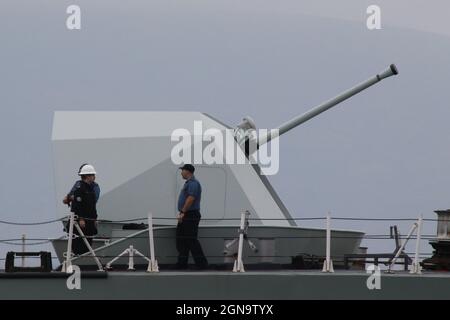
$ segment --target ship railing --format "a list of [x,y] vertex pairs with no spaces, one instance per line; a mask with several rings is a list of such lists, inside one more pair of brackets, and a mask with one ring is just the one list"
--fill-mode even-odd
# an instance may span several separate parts
[[402,245],[398,248],[397,252],[390,265],[389,266],[388,272],[392,272],[395,262],[403,251],[406,245],[406,244],[411,237],[414,232],[416,232],[416,243],[415,256],[411,271],[411,273],[417,274],[421,274],[421,268],[419,260],[419,253],[420,247],[421,233],[423,221],[422,222],[423,218],[421,214],[420,216],[417,221],[418,222],[414,222],[413,226],[412,226],[408,235]]
[[[422,214],[413,225],[404,242],[398,249],[389,266],[388,272],[392,273],[395,264],[400,255],[404,255],[404,249],[408,241],[411,237],[413,233],[417,230],[415,257],[410,273],[417,274],[421,274],[421,268],[419,260],[419,255],[421,236],[422,222],[423,218]],[[246,234],[248,226],[248,221],[250,213],[247,210],[242,212],[241,217],[241,224],[239,232],[239,246],[237,259],[234,266],[233,272],[245,272],[244,265],[242,259],[242,254],[244,238]],[[331,213],[329,212],[326,217],[326,256],[323,265],[322,272],[330,273],[334,273],[333,261],[331,255]]]
[[[139,234],[148,231],[149,245],[150,258],[148,258],[143,254],[137,250],[131,245],[120,254],[114,258],[106,264],[106,269],[110,269],[113,263],[115,262],[123,256],[128,255],[129,259],[128,264],[128,270],[134,270],[134,256],[137,255],[143,258],[148,261],[147,272],[159,272],[158,262],[157,261],[155,255],[154,239],[153,216],[151,212],[149,212],[148,217],[148,228],[138,233]],[[122,238],[124,240],[128,238]]]
[[77,217],[72,211],[69,215],[69,229],[67,249],[65,256],[66,259],[62,266],[62,272],[73,273],[73,268],[72,263],[73,259],[72,242],[74,238],[74,227],[82,239],[84,243],[88,249],[98,267],[98,271],[104,271],[103,265],[101,263],[99,259],[96,255],[88,240],[79,224],[77,220]]
[[[154,239],[153,216],[151,212],[149,212],[147,217],[148,227],[145,229],[130,235],[126,237],[122,237],[118,240],[94,250],[90,245],[87,239],[90,236],[85,236],[78,224],[73,213],[70,214],[69,234],[68,239],[68,244],[65,263],[62,268],[62,272],[72,273],[72,261],[91,255],[94,259],[98,267],[98,271],[103,271],[106,269],[110,269],[112,264],[122,257],[128,255],[129,260],[128,265],[128,270],[134,270],[134,259],[135,255],[139,256],[148,261],[148,265],[147,272],[159,272],[158,263],[155,256]],[[96,251],[98,251],[114,245],[144,233],[148,231],[150,259],[136,249],[132,245],[117,256],[116,256],[103,267],[100,261],[96,255]],[[75,257],[73,257],[72,248],[72,239],[74,238],[73,229],[74,225],[76,227],[80,237],[83,238],[84,242],[90,251]]]
[[[250,239],[247,235],[249,221],[278,220],[321,220],[326,222],[326,236],[276,236],[272,238],[325,238],[326,247],[323,268],[323,272],[333,272],[333,261],[335,257],[331,256],[331,251],[332,239],[347,238],[353,238],[348,235],[335,235],[331,236],[331,221],[345,220],[362,221],[414,221],[410,231],[406,237],[399,237],[404,240],[402,244],[395,252],[395,256],[390,260],[388,272],[392,272],[394,266],[399,258],[404,259],[404,250],[406,245],[409,240],[416,239],[416,247],[413,253],[414,259],[412,266],[411,273],[417,274],[421,274],[420,259],[429,253],[420,253],[420,242],[426,240],[435,239],[436,235],[422,235],[422,224],[426,221],[438,221],[438,219],[425,219],[421,216],[418,218],[376,218],[332,217],[330,213],[323,217],[301,218],[250,218],[250,211],[244,210],[241,215],[240,222],[240,227],[238,236],[239,248],[233,271],[238,272],[244,272],[243,255],[243,251],[244,241],[251,243]],[[97,251],[101,250],[132,238],[149,238],[150,254],[148,258],[141,254],[136,254],[132,247],[127,249],[126,253],[122,252],[122,256],[128,253],[131,267],[134,263],[132,260],[135,255],[145,258],[149,263],[147,271],[152,272],[158,272],[158,263],[156,258],[154,240],[160,238],[173,238],[173,236],[154,235],[153,231],[154,227],[153,221],[157,219],[161,220],[176,219],[164,217],[154,218],[150,212],[147,217],[148,227],[123,237],[108,237],[112,242],[98,248],[94,249],[89,245],[88,238],[99,238],[95,236],[85,236],[76,222],[76,217],[72,214],[68,216],[57,219],[46,221],[28,223],[22,222],[13,222],[0,220],[0,223],[23,226],[40,225],[64,221],[70,221],[69,225],[68,248],[64,256],[65,260],[63,268],[66,272],[70,271],[70,264],[79,259],[85,257],[92,256],[96,262],[99,270],[105,270],[98,258],[106,258],[109,256],[104,256],[96,255]],[[24,245],[25,241],[38,241],[26,245],[41,245],[57,239],[25,238],[25,235],[18,239],[0,239],[0,244],[15,245],[21,245],[24,251]],[[81,237],[90,251],[78,256],[73,256],[71,245],[72,240],[77,237]],[[379,235],[364,235],[362,239],[391,239],[392,236],[381,234]],[[142,221],[144,218],[131,219],[114,221],[107,221],[107,223],[122,223],[134,221]],[[223,238],[223,236],[199,236],[199,238]],[[211,219],[205,218],[206,221],[217,220],[237,220],[236,218],[224,219]],[[117,256],[112,257],[114,261],[109,261],[109,266],[117,260]],[[74,234],[74,228],[78,231],[79,235]],[[352,236],[358,238],[362,238],[359,236]]]

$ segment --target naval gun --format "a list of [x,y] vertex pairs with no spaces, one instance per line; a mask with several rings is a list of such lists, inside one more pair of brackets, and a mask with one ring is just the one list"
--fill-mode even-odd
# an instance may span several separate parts
[[296,127],[313,118],[364,90],[370,87],[384,79],[398,74],[398,68],[392,63],[387,69],[376,75],[347,90],[331,99],[288,121],[279,126],[277,130],[271,131],[259,138],[256,133],[256,125],[252,118],[247,116],[242,121],[234,130],[235,139],[240,146],[244,148],[246,155],[250,155],[251,154],[262,145]]

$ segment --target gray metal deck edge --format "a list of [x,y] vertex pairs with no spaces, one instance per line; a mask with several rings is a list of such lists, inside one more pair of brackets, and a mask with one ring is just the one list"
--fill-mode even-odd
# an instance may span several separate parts
[[381,274],[381,290],[369,290],[365,284],[369,275],[361,272],[339,272],[332,274],[310,271],[247,272],[238,274],[230,272],[172,272],[168,271],[159,273],[131,272],[109,272],[107,278],[81,278],[81,290],[67,290],[65,278],[0,278],[0,299],[87,299],[182,300],[277,300],[330,299],[336,300],[359,299],[450,299],[450,273],[437,273],[418,275],[411,275],[406,273],[390,274]]

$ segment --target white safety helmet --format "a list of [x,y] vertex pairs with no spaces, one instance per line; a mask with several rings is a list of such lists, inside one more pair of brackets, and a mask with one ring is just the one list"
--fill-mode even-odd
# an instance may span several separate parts
[[85,164],[81,166],[78,173],[79,176],[86,175],[96,175],[96,173],[95,169],[92,165],[86,164]]

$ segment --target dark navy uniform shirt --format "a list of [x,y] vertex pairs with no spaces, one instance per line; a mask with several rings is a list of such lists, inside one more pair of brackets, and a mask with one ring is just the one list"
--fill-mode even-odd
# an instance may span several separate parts
[[[98,201],[100,194],[100,189],[99,185],[95,182],[92,183],[94,190],[96,199],[96,203]],[[75,190],[79,188],[82,181],[83,180],[79,180],[77,181],[76,181],[69,193],[68,195],[73,197]]]
[[81,181],[78,186],[75,190],[73,196],[74,194],[74,199],[71,204],[71,211],[75,213],[78,216],[84,218],[97,219],[96,200],[96,195],[95,190],[93,184],[89,184],[83,181]]
[[187,209],[187,211],[199,211],[200,209],[200,204],[202,188],[199,182],[195,177],[196,176],[192,176],[190,179],[186,180],[186,181],[180,193],[178,200],[178,210],[180,211],[182,210],[188,196],[193,196],[195,199],[193,203],[190,208]]

